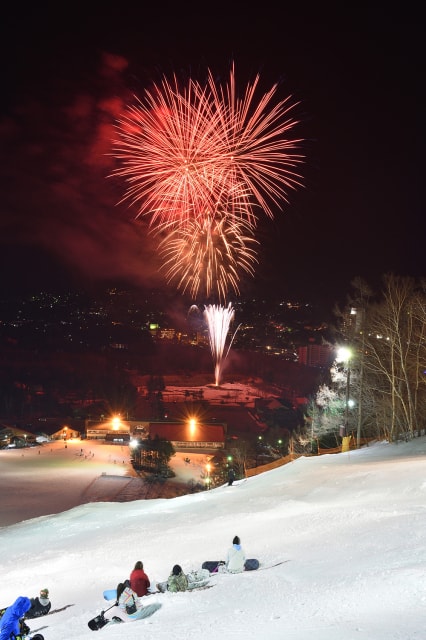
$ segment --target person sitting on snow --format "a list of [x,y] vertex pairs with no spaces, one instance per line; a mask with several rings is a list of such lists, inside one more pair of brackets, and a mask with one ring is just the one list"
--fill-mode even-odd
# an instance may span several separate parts
[[130,586],[133,591],[136,592],[137,596],[140,597],[147,595],[149,593],[150,581],[147,575],[144,570],[142,561],[137,561],[130,575]]
[[184,573],[180,565],[175,564],[167,581],[157,584],[157,589],[162,592],[168,591],[173,592],[177,592],[195,589],[206,586],[210,575],[209,572],[202,569],[197,571],[193,571],[187,574]]
[[245,553],[241,546],[240,538],[238,536],[234,536],[232,547],[228,550],[226,562],[226,571],[232,573],[239,573],[244,571],[245,559]]
[[0,619],[0,640],[19,640],[22,635],[28,634],[30,630],[25,624],[23,618],[31,606],[31,602],[29,598],[20,596],[16,599],[14,603],[5,609],[3,616]]
[[173,568],[171,573],[167,581],[167,590],[173,592],[186,591],[188,588],[188,581],[187,577],[183,572],[181,566],[176,564]]
[[29,619],[37,618],[48,614],[51,608],[51,603],[49,599],[49,589],[41,589],[39,596],[35,598],[31,598],[31,607],[27,613],[25,617]]
[[139,599],[136,593],[131,589],[129,581],[124,582],[126,583],[119,583],[116,591],[117,605],[122,612],[125,612],[129,620],[138,619],[139,613],[143,606],[139,603]]

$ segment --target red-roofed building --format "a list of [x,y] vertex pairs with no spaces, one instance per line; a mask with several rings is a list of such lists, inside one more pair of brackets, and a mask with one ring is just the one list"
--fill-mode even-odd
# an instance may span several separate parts
[[152,440],[157,436],[162,439],[170,441],[176,450],[197,449],[217,449],[224,448],[226,436],[226,426],[224,423],[206,424],[197,422],[192,424],[190,421],[185,423],[159,422],[149,422],[149,436]]
[[176,422],[166,421],[162,422],[134,421],[120,419],[114,427],[110,419],[100,424],[96,421],[86,421],[86,433],[88,439],[100,439],[119,444],[130,441],[131,437],[144,439],[148,437],[153,439],[157,436],[161,439],[171,442],[175,450],[214,449],[220,449],[225,447],[227,427],[226,423],[205,423],[189,420],[185,422]]

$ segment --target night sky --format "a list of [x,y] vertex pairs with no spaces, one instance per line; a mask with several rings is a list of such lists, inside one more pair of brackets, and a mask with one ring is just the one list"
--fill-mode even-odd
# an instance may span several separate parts
[[387,6],[385,11],[318,4],[313,12],[305,2],[298,9],[287,3],[261,2],[256,8],[247,3],[72,3],[10,7],[2,10],[1,31],[2,63],[2,90],[0,136],[2,150],[0,240],[1,290],[7,293],[58,287],[98,287],[110,282],[166,287],[145,219],[135,219],[138,210],[121,201],[125,186],[119,178],[106,178],[117,164],[111,154],[114,123],[126,104],[160,78],[175,71],[198,77],[209,67],[217,77],[227,80],[231,61],[235,61],[236,77],[242,88],[259,72],[264,91],[278,81],[280,98],[290,94],[297,103],[298,135],[304,139],[303,189],[289,193],[289,200],[271,221],[266,216],[259,221],[258,238],[261,244],[254,279],[240,281],[242,295],[295,296],[302,299],[314,298],[328,304],[345,299],[354,276],[361,276],[375,288],[384,273],[424,277],[424,206],[421,191],[425,135],[425,66],[423,21],[419,12],[404,4],[404,15]]

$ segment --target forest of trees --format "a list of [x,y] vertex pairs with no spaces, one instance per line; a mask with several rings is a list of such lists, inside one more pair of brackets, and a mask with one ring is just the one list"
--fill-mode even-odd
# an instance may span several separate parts
[[346,427],[347,435],[353,434],[359,445],[364,438],[384,438],[391,442],[423,434],[426,425],[426,281],[390,274],[383,276],[383,286],[379,293],[374,293],[360,277],[352,282],[353,291],[345,308],[334,310],[338,323],[335,343],[347,347],[351,357],[344,362],[336,361],[331,369],[329,382],[320,386],[309,407],[307,424],[311,439],[322,439],[327,435],[336,438],[343,433],[342,428]]

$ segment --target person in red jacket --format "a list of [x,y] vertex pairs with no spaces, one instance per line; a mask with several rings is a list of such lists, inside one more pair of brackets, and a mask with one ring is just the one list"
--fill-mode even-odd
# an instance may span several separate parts
[[133,591],[140,597],[147,595],[150,585],[150,581],[143,569],[143,565],[142,561],[137,561],[130,575],[130,586]]

